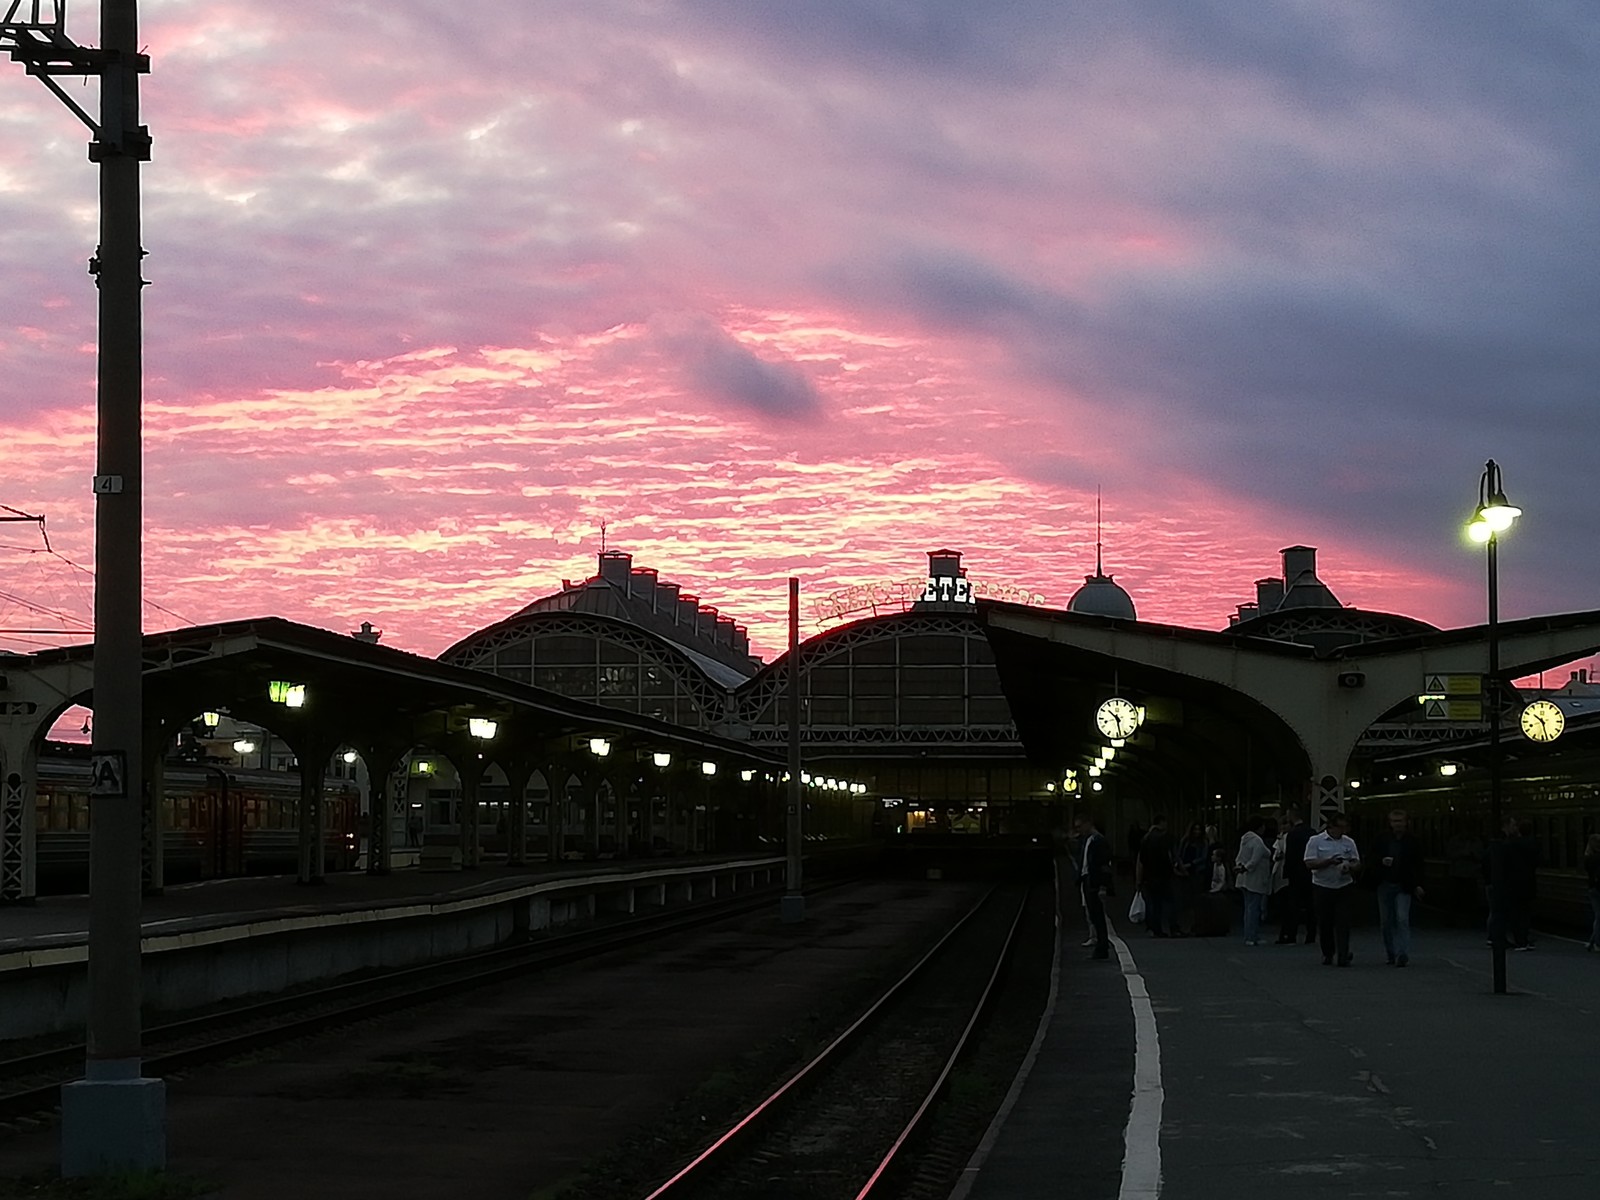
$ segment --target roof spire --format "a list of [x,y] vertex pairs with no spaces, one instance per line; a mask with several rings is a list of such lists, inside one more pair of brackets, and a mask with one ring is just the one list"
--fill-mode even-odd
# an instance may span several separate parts
[[601,539],[602,543],[601,550],[602,554],[606,553],[607,547],[607,528],[608,522],[603,519],[600,523]]
[[1103,577],[1102,547],[1101,492],[1097,484],[1096,511],[1097,534],[1096,547],[1096,577]]

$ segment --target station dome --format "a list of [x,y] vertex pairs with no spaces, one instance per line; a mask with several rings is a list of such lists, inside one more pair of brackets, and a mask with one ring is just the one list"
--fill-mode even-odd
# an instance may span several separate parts
[[1127,591],[1115,582],[1113,577],[1098,573],[1085,577],[1085,584],[1074,593],[1068,604],[1068,611],[1079,613],[1132,620],[1136,619],[1135,605]]
[[1100,498],[1097,493],[1096,512],[1095,574],[1085,577],[1085,584],[1076,591],[1068,602],[1068,611],[1077,613],[1130,620],[1137,620],[1134,603],[1126,590],[1115,582],[1113,577],[1104,573]]

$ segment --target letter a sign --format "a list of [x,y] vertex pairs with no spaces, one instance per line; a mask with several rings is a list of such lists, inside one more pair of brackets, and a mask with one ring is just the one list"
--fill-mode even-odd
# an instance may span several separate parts
[[89,792],[91,796],[111,798],[126,798],[128,794],[126,776],[126,758],[124,752],[112,752],[96,753],[91,756]]

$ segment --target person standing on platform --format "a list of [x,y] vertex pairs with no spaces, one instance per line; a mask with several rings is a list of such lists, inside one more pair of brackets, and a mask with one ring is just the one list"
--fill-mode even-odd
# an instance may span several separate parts
[[1514,832],[1508,832],[1507,858],[1507,879],[1509,886],[1509,931],[1515,950],[1530,951],[1534,945],[1531,929],[1532,910],[1537,890],[1537,872],[1541,862],[1541,856],[1537,841],[1533,835],[1534,826],[1531,820],[1524,819],[1516,823]]
[[1487,925],[1488,942],[1492,946],[1505,946],[1509,940],[1509,928],[1513,905],[1509,877],[1510,844],[1516,835],[1517,825],[1515,816],[1507,815],[1484,852],[1482,871],[1487,894],[1489,914]]
[[1244,920],[1244,944],[1248,946],[1260,946],[1260,931],[1267,898],[1271,891],[1272,857],[1262,835],[1267,823],[1264,817],[1256,815],[1249,818],[1246,829],[1241,837],[1236,861],[1237,881],[1243,896]]
[[1193,934],[1200,908],[1209,889],[1210,877],[1210,853],[1201,824],[1197,822],[1191,825],[1177,849],[1176,857],[1177,923]]
[[1085,911],[1094,934],[1095,943],[1090,958],[1106,960],[1109,956],[1109,940],[1103,900],[1110,893],[1112,880],[1112,854],[1109,842],[1098,830],[1092,816],[1085,815],[1078,818],[1080,853],[1078,872]]
[[1145,898],[1147,928],[1152,935],[1159,938],[1169,937],[1172,931],[1173,893],[1175,869],[1173,840],[1167,830],[1165,816],[1157,815],[1153,820],[1140,845],[1135,864],[1135,885]]
[[1283,864],[1285,887],[1280,898],[1282,909],[1278,944],[1296,944],[1299,929],[1302,923],[1306,931],[1305,942],[1310,944],[1316,941],[1316,921],[1314,913],[1312,876],[1305,864],[1305,848],[1313,832],[1297,808],[1284,809],[1283,822],[1285,827]]
[[1325,965],[1349,966],[1352,960],[1349,944],[1353,883],[1362,863],[1355,841],[1346,835],[1343,813],[1334,812],[1327,815],[1324,832],[1308,839],[1303,860],[1311,875],[1318,932]]
[[1420,843],[1410,831],[1408,814],[1403,809],[1395,809],[1389,815],[1389,831],[1379,846],[1378,895],[1380,924],[1388,964],[1402,968],[1408,965],[1410,946],[1410,916],[1413,899],[1423,897],[1425,893],[1421,883],[1423,862]]
[[1583,862],[1587,879],[1587,889],[1592,917],[1591,933],[1586,948],[1589,952],[1600,951],[1600,832],[1589,836],[1583,858]]

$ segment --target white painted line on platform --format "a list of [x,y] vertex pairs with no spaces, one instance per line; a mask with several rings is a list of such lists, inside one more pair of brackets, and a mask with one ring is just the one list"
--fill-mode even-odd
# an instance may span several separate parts
[[1161,1188],[1161,1161],[1160,1138],[1164,1100],[1157,1023],[1145,982],[1126,943],[1113,932],[1110,941],[1116,952],[1130,998],[1136,1033],[1133,1091],[1125,1137],[1125,1148],[1118,1200],[1158,1200]]
[[1037,1059],[1049,1028],[1057,1002],[1060,982],[1062,923],[1059,904],[1060,887],[1058,865],[1056,871],[1056,889],[1057,903],[1054,918],[1055,940],[1047,1001],[1032,1042],[1000,1106],[952,1191],[948,1200],[965,1200],[975,1184],[980,1170],[992,1151],[1001,1131],[1017,1102]]

